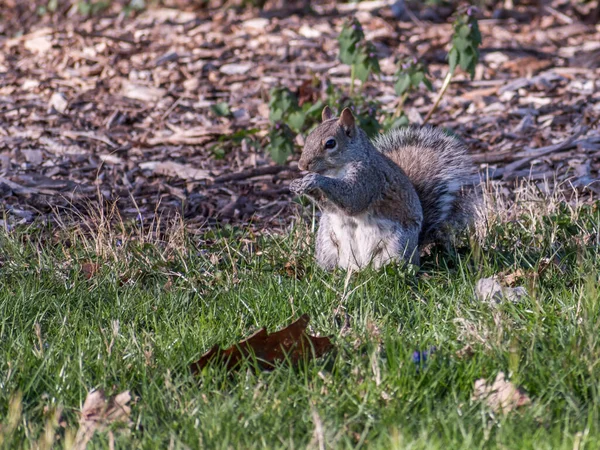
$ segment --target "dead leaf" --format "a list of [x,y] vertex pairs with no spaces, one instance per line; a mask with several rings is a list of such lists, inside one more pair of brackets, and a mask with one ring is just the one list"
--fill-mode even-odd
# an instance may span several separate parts
[[165,89],[131,83],[125,80],[122,84],[122,95],[128,98],[145,102],[156,102],[165,96],[166,92]]
[[458,350],[455,353],[458,359],[464,359],[472,357],[475,353],[471,345],[467,344],[462,348]]
[[89,280],[90,279],[95,275],[97,274],[101,266],[97,263],[87,262],[82,264],[81,269],[82,272],[85,278]]
[[49,109],[54,108],[58,113],[64,114],[68,105],[68,101],[63,94],[58,92],[54,92],[51,97],[49,103]]
[[485,401],[490,408],[495,412],[501,412],[505,414],[517,408],[530,404],[531,400],[525,391],[521,388],[506,380],[503,372],[499,372],[493,384],[489,385],[484,378],[476,381],[472,399],[475,401]]
[[505,300],[512,302],[517,302],[527,295],[527,291],[524,287],[518,286],[513,288],[502,286],[497,280],[495,276],[490,278],[483,278],[477,281],[475,291],[476,296],[480,301],[492,303],[501,303]]
[[42,54],[47,52],[51,49],[52,45],[51,37],[47,35],[43,36],[36,36],[29,39],[25,40],[24,45],[26,49],[34,53]]
[[334,347],[328,337],[317,337],[306,334],[306,329],[310,320],[308,315],[304,314],[295,322],[282,330],[269,334],[264,327],[248,338],[223,351],[216,345],[207,352],[197,361],[189,366],[194,375],[198,374],[213,360],[224,362],[229,371],[237,369],[243,360],[254,356],[261,370],[272,370],[277,363],[288,359],[294,365],[301,360],[311,358],[314,350],[314,357],[322,357]]
[[287,276],[295,278],[300,280],[304,277],[305,273],[305,268],[300,262],[289,261],[284,264],[284,269]]
[[149,170],[157,174],[173,177],[178,177],[185,180],[210,180],[212,178],[207,170],[199,169],[193,167],[189,165],[186,165],[170,161],[150,161],[148,162],[144,162],[139,165],[142,170]]
[[526,277],[526,272],[522,269],[520,268],[515,271],[511,273],[502,276],[503,280],[503,281],[506,285],[510,286],[514,286],[518,280],[520,280]]
[[131,399],[130,391],[124,391],[117,395],[112,397],[107,401],[102,390],[89,392],[84,403],[80,416],[79,427],[75,440],[74,450],[84,450],[96,431],[104,431],[109,425],[119,422],[123,422],[129,425],[129,418],[131,409],[128,405]]

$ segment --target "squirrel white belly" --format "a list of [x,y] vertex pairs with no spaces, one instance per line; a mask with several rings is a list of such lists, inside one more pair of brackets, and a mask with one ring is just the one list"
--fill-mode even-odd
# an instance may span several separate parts
[[317,202],[322,211],[316,242],[316,258],[319,265],[328,271],[338,266],[345,269],[362,269],[371,264],[375,269],[395,260],[404,260],[418,265],[420,245],[447,238],[450,232],[460,230],[470,224],[474,210],[474,200],[466,191],[473,172],[465,147],[456,139],[435,128],[407,128],[394,130],[380,137],[373,143],[357,125],[350,110],[345,108],[339,119],[334,117],[330,109],[326,106],[322,113],[323,121],[307,138],[298,167],[311,173],[291,183],[290,189],[297,194],[306,194]]

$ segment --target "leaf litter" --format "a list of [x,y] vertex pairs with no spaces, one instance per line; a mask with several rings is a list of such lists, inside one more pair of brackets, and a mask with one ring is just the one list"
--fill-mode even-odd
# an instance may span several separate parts
[[[0,198],[10,223],[22,223],[22,210],[30,213],[27,223],[40,216],[52,220],[56,211],[76,209],[93,201],[114,202],[124,217],[142,217],[147,224],[157,215],[183,214],[192,231],[222,222],[243,224],[256,228],[284,229],[295,216],[287,185],[297,174],[298,147],[286,164],[274,165],[264,151],[269,141],[268,90],[285,85],[304,102],[329,102],[328,87],[348,92],[349,68],[338,62],[337,37],[346,18],[357,16],[376,47],[383,77],[365,82],[364,96],[381,102],[378,120],[394,111],[398,98],[392,94],[396,59],[416,56],[428,65],[434,80],[435,92],[421,91],[406,100],[406,109],[416,123],[428,113],[447,65],[445,55],[452,33],[448,7],[423,7],[408,12],[401,2],[362,2],[355,4],[313,4],[316,14],[300,14],[294,9],[278,11],[268,4],[261,18],[253,8],[193,8],[192,0],[178,0],[178,9],[154,7],[127,16],[120,14],[120,2],[111,2],[107,9],[87,17],[74,11],[36,14],[37,2],[17,2],[5,12],[0,32],[9,38],[0,43]],[[499,192],[509,197],[522,179],[530,179],[544,190],[547,184],[574,186],[580,199],[599,194],[600,138],[597,127],[600,110],[600,29],[588,20],[590,5],[553,0],[542,13],[534,6],[517,4],[511,9],[496,6],[483,10],[481,59],[474,81],[459,73],[430,123],[446,126],[464,139],[483,177],[500,186]],[[219,213],[235,199],[235,207],[224,214]],[[215,180],[225,178],[227,190]],[[150,162],[159,170],[145,169]],[[162,163],[183,165],[166,167]]]

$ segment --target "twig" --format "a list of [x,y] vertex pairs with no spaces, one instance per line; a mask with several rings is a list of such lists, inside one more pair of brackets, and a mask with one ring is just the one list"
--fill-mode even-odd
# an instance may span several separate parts
[[576,139],[587,131],[587,127],[581,125],[575,132],[574,134],[564,141],[554,145],[526,151],[523,158],[510,164],[505,167],[505,173],[503,177],[505,179],[509,177],[512,172],[519,169],[532,160],[548,154],[568,148],[573,145],[573,144]]
[[151,43],[148,40],[144,41],[137,42],[130,39],[125,38],[116,36],[106,35],[96,32],[87,32],[83,30],[73,30],[78,34],[83,37],[96,38],[101,38],[129,44],[135,46],[142,44]]
[[243,180],[249,178],[266,175],[273,175],[285,170],[295,170],[289,166],[273,165],[275,166],[268,165],[245,170],[235,173],[222,175],[214,179],[214,184],[221,183],[232,181],[236,181]]

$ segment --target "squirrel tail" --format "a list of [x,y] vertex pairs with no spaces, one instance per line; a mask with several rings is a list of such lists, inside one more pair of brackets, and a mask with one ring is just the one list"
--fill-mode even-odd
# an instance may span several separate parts
[[470,225],[473,220],[476,206],[475,197],[472,191],[473,184],[472,179],[474,168],[463,143],[456,138],[439,129],[428,127],[408,127],[393,130],[378,137],[374,144],[378,150],[394,161],[406,174],[417,191],[423,210],[424,220],[419,239],[420,245],[445,239],[451,231],[458,231]]

